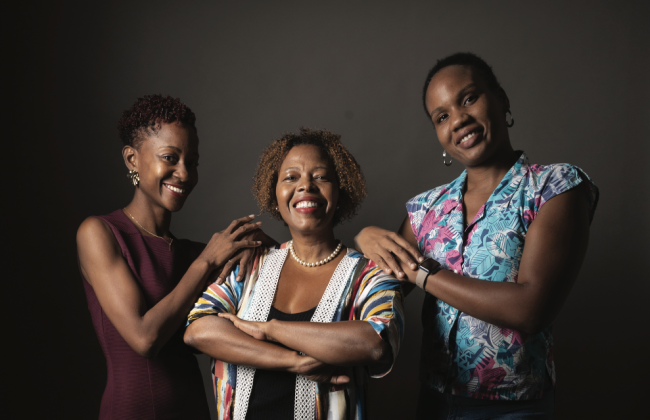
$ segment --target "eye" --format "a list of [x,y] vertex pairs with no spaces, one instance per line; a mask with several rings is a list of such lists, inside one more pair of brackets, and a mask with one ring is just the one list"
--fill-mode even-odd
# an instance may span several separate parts
[[164,155],[163,154],[162,159],[170,163],[175,164],[178,160],[178,158],[176,156],[172,155]]
[[286,175],[283,180],[286,181],[292,181],[296,179],[296,177],[290,174],[288,175]]
[[475,94],[471,94],[467,96],[463,103],[465,106],[475,102],[478,97],[479,96]]
[[435,122],[439,124],[445,121],[448,117],[448,114],[443,114],[439,116],[438,117]]

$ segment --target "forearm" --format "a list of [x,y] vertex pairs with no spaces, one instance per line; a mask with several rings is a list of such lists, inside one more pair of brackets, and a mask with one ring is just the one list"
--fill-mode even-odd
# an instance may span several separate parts
[[[460,311],[479,319],[501,327],[532,333],[541,328],[539,319],[544,310],[543,300],[536,288],[528,283],[495,282],[476,279],[459,275],[447,270],[440,270],[439,272],[428,277],[425,290]],[[411,274],[408,279],[416,278]]]
[[185,335],[185,343],[218,360],[234,364],[269,370],[282,370],[296,372],[300,357],[296,352],[268,342],[257,340],[236,328],[229,320],[220,318],[216,316],[205,316],[193,322],[187,329]]
[[138,328],[138,335],[146,340],[151,348],[154,355],[186,321],[189,312],[205,287],[207,279],[211,272],[209,265],[198,260],[193,263],[175,288],[166,296],[142,315]]
[[392,356],[390,346],[384,342],[369,323],[365,321],[346,321],[330,323],[292,322],[274,320],[267,323],[267,337],[271,340],[279,342],[290,348],[300,351],[325,363],[340,366],[368,365],[390,361]]

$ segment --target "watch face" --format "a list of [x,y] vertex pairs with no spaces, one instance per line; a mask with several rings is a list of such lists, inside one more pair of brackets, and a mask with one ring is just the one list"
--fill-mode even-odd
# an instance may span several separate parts
[[422,269],[428,272],[430,272],[438,266],[439,264],[438,262],[430,258],[428,258],[419,265],[419,269]]

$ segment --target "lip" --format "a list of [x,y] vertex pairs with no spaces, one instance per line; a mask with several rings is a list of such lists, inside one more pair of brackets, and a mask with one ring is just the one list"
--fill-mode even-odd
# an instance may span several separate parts
[[[309,214],[315,212],[323,207],[323,200],[316,197],[309,196],[305,196],[298,199],[292,203],[292,207],[296,212],[304,214]],[[315,202],[319,205],[317,207],[303,208],[296,208],[297,204],[304,201],[310,201]]]
[[[163,185],[167,191],[176,197],[187,197],[191,191],[191,188],[182,185],[167,183],[163,183]],[[175,188],[184,190],[184,192],[182,193],[173,190],[169,188],[170,186]]]
[[[475,126],[466,127],[458,132],[454,140],[455,145],[461,148],[466,149],[470,148],[479,142],[483,137],[481,127],[475,125]],[[461,144],[461,139],[474,132],[474,136],[465,142]]]

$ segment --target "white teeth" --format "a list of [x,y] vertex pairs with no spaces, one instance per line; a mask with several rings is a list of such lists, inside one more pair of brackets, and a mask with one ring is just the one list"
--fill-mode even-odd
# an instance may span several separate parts
[[185,191],[186,190],[182,189],[169,185],[165,184],[166,187],[172,191],[183,194]]
[[460,143],[463,143],[467,141],[473,137],[473,136],[477,133],[473,132],[471,133],[470,133],[461,139]]
[[307,201],[302,201],[298,203],[297,202],[296,208],[309,208],[316,207],[319,205],[315,202]]

